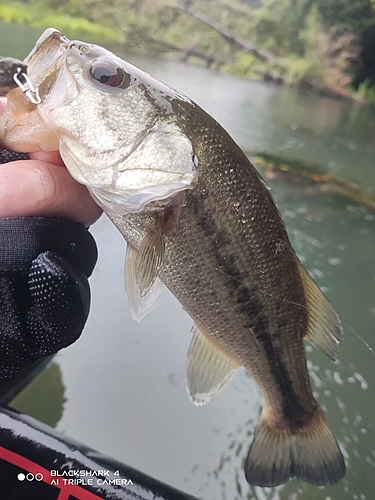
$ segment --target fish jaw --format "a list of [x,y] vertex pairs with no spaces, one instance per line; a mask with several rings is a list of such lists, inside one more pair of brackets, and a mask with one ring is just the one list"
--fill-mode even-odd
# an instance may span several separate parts
[[[43,103],[41,107],[31,102],[20,87],[13,89],[7,95],[7,103],[0,118],[0,138],[3,145],[11,150],[32,152],[40,150],[49,151],[57,150],[59,146],[59,138],[52,126],[40,112],[49,100],[48,98],[55,83],[57,75],[61,80],[60,70],[63,66],[67,43],[67,39],[57,30],[50,28],[39,38],[34,48],[24,61],[27,66],[28,77],[32,85],[37,89]],[[64,92],[59,92],[59,103],[65,94],[71,94],[72,80],[68,86],[65,80],[65,87],[57,80]]]
[[[41,150],[46,151],[54,151],[59,149],[59,139],[52,127],[47,127],[34,104],[30,110],[29,101],[19,89],[15,89],[8,93],[8,100],[6,105],[0,118],[0,140],[3,146],[12,151],[21,152],[33,152]],[[22,102],[25,100],[29,102]]]

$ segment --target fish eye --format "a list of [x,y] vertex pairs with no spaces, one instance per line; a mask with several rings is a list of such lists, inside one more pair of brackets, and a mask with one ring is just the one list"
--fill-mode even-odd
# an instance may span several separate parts
[[97,60],[92,63],[89,70],[89,74],[96,82],[100,84],[108,87],[125,89],[130,86],[131,77],[123,68],[119,67],[116,63],[109,61]]

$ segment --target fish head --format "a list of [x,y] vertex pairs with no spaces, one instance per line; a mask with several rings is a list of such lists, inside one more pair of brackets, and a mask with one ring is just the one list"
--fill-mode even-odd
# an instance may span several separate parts
[[139,212],[152,203],[167,200],[176,193],[194,187],[198,173],[192,143],[186,135],[174,105],[177,100],[189,100],[169,87],[105,49],[99,46],[75,40],[70,41],[56,30],[49,29],[38,41],[35,47],[25,61],[28,66],[28,76],[39,94],[40,103],[32,104],[19,88],[8,94],[9,102],[2,116],[0,124],[5,130],[2,142],[13,150],[46,150],[59,149],[64,162],[74,178],[87,186],[95,200],[107,211],[113,213]]

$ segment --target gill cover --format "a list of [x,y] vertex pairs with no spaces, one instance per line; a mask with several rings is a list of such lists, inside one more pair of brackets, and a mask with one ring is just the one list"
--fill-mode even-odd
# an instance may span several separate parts
[[[71,42],[69,49],[68,63],[80,86],[80,94],[75,102],[80,104],[81,110],[77,109],[77,114],[82,117],[82,109],[85,105],[95,119],[95,126],[90,125],[93,119],[83,117],[81,126],[79,144],[70,134],[62,135],[60,150],[64,160],[74,176],[86,185],[98,203],[107,211],[114,213],[138,212],[151,202],[165,199],[182,190],[191,188],[196,181],[197,169],[193,161],[194,153],[190,141],[177,125],[172,109],[171,101],[174,97],[172,91],[141,71],[126,63],[101,47]],[[85,96],[85,102],[81,99]]]

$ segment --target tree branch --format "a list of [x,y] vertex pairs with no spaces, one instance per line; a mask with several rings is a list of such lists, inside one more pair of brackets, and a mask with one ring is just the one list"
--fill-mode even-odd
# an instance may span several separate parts
[[245,52],[254,54],[259,59],[264,62],[282,67],[284,65],[269,51],[257,48],[254,44],[247,40],[235,35],[234,33],[227,29],[205,14],[191,7],[185,5],[181,5],[176,8],[199,20],[220,34],[228,43]]

